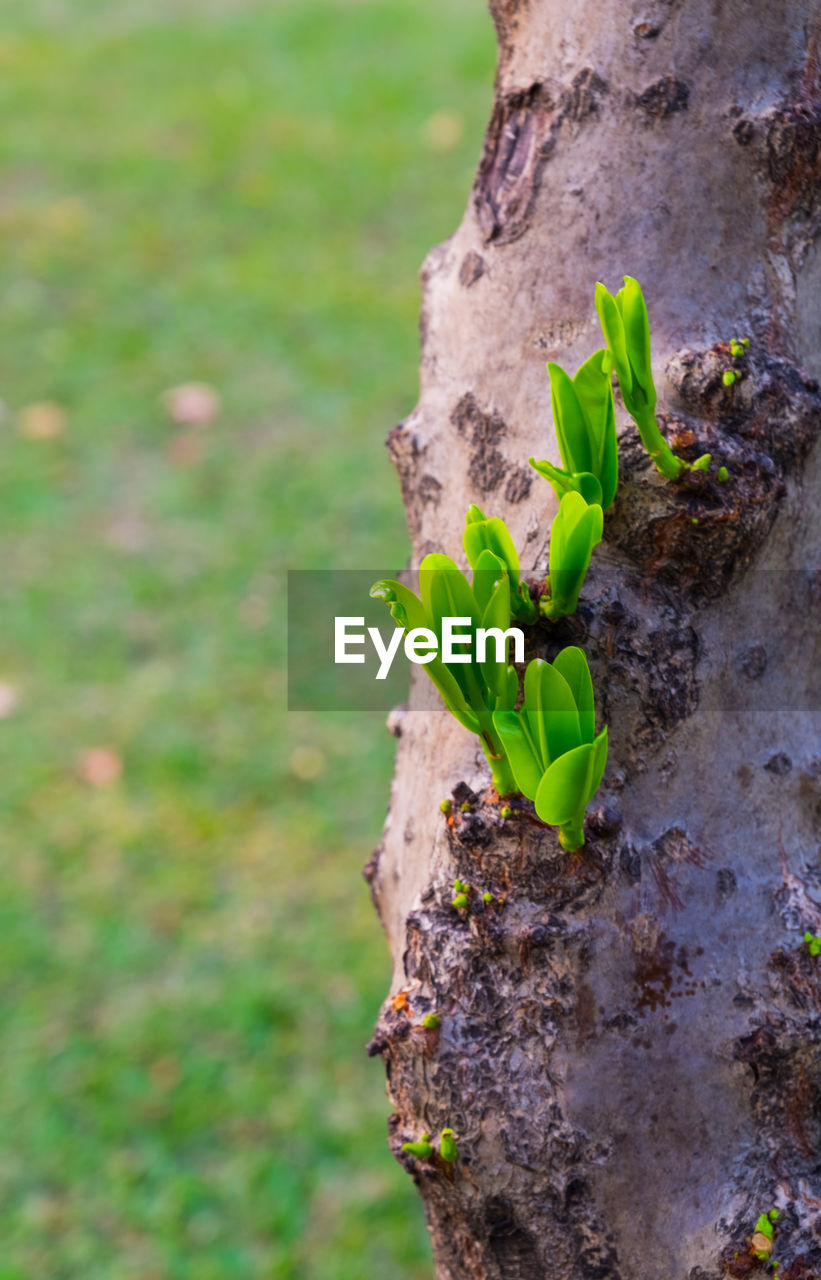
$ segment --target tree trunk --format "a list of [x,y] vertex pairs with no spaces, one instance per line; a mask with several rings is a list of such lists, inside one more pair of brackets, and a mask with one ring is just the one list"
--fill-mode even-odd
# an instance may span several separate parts
[[[821,963],[802,943],[804,931],[821,932],[821,761],[818,633],[821,451],[819,447],[821,334],[819,10],[807,0],[491,0],[500,49],[495,101],[471,201],[458,232],[431,252],[423,272],[421,396],[417,408],[391,435],[417,562],[432,549],[460,558],[464,512],[471,501],[506,519],[533,582],[545,573],[553,491],[526,466],[530,455],[558,460],[544,361],[555,358],[572,371],[601,343],[592,300],[597,278],[615,290],[625,272],[638,277],[648,298],[663,426],[683,457],[709,452],[730,471],[727,483],[671,484],[651,468],[619,404],[621,486],[574,617],[534,629],[531,651],[549,657],[568,642],[585,648],[612,746],[604,784],[588,816],[584,855],[572,858],[530,820],[526,801],[504,820],[477,742],[442,710],[425,675],[415,670],[410,708],[390,717],[400,745],[384,840],[366,870],[394,959],[394,978],[370,1047],[387,1064],[391,1145],[423,1197],[439,1280],[534,1280],[538,1277],[709,1280],[761,1270],[749,1242],[759,1213],[778,1206],[773,1255],[788,1280],[821,1275]],[[452,1127],[461,1153],[453,1167],[400,1153],[402,1142]],[[456,875],[506,901],[466,920],[450,905]],[[729,338],[751,335],[746,377],[726,388]],[[459,803],[447,819],[438,802],[454,790]],[[422,1031],[422,1015],[436,1011],[442,1026]]]

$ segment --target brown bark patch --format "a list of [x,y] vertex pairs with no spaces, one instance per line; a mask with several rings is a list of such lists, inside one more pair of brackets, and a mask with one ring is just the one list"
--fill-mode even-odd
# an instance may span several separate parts
[[466,288],[470,287],[483,275],[485,268],[485,262],[481,255],[475,251],[470,250],[463,259],[459,271],[459,282]]
[[[700,600],[720,596],[732,576],[743,572],[768,534],[786,491],[785,479],[803,459],[821,431],[821,403],[817,383],[788,362],[760,351],[733,363],[726,341],[704,351],[681,350],[668,363],[667,372],[686,413],[659,414],[659,424],[671,442],[679,441],[681,456],[690,461],[709,451],[714,459],[709,473],[689,472],[675,485],[657,474],[632,428],[623,437],[620,451],[622,468],[621,483],[605,532],[606,539],[641,565],[648,574]],[[723,386],[722,373],[735,364],[742,377],[731,386]],[[722,483],[716,476],[719,464],[727,467],[728,479]]]
[[688,109],[690,91],[688,85],[671,74],[651,84],[640,93],[635,95],[636,104],[650,119],[662,119]]
[[499,243],[510,243],[523,234],[528,224],[533,203],[540,183],[542,170],[554,143],[552,127],[555,113],[555,104],[546,86],[538,81],[525,90],[497,98],[487,133],[474,191],[474,203],[480,227],[487,240]]
[[530,468],[516,467],[509,475],[504,494],[505,499],[508,503],[515,504],[524,500],[530,496],[534,472]]

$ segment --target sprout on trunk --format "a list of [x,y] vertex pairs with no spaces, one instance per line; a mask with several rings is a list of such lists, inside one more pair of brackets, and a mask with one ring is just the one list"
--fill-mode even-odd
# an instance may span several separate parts
[[463,538],[464,549],[469,565],[474,571],[474,593],[477,588],[476,571],[482,572],[482,565],[488,566],[491,562],[482,560],[482,552],[489,551],[507,571],[510,581],[510,611],[512,617],[524,623],[536,622],[536,610],[526,585],[520,581],[520,566],[517,551],[504,521],[499,517],[488,518],[477,505],[472,504],[468,510]]
[[618,480],[618,449],[610,363],[607,351],[601,348],[583,364],[572,379],[558,364],[548,362],[554,423],[564,470],[546,461],[530,460],[530,465],[550,483],[559,498],[571,490],[579,493],[586,502],[608,508],[615,497]]
[[497,712],[494,718],[497,730],[504,744],[520,790],[534,802],[537,815],[545,822],[559,827],[559,839],[565,849],[572,852],[584,844],[583,824],[586,807],[600,785],[607,757],[607,729],[595,734],[595,710],[592,683],[586,657],[579,648],[572,646],[562,650],[552,664],[536,658],[529,664],[525,676],[525,694],[522,709]]
[[563,496],[551,529],[549,560],[548,592],[541,602],[541,611],[546,618],[553,620],[572,613],[577,607],[579,594],[588,569],[593,548],[601,541],[603,526],[602,508],[599,504],[588,505],[578,492],[570,491]]

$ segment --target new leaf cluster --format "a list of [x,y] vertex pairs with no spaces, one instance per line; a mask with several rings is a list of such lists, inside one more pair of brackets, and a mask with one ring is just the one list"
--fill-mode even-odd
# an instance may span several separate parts
[[[525,625],[554,621],[575,612],[594,548],[602,539],[604,513],[615,498],[618,481],[618,449],[612,376],[615,369],[625,407],[634,419],[643,442],[661,473],[677,480],[689,465],[671,453],[655,418],[656,393],[652,377],[649,322],[641,286],[628,276],[623,287],[615,296],[597,284],[596,305],[607,345],[590,356],[572,378],[557,364],[549,363],[552,409],[562,466],[531,458],[530,465],[552,485],[560,504],[551,528],[548,575],[539,596],[539,611],[521,577],[517,550],[502,518],[488,516],[475,504],[468,511],[463,543],[473,580],[469,580],[447,555],[428,554],[419,568],[420,596],[399,581],[383,580],[373,585],[370,595],[385,600],[395,621],[405,629],[426,628],[437,636],[438,651],[425,667],[448,709],[465,728],[478,735],[489,764],[495,788],[502,797],[518,792],[532,800],[539,819],[558,828],[561,845],[570,852],[584,845],[584,811],[601,783],[607,757],[607,727],[596,734],[593,686],[586,657],[579,647],[564,648],[552,663],[534,658],[525,671],[521,706],[518,672],[509,662],[509,638],[493,656],[446,663],[441,659],[443,617],[467,617],[471,656],[475,654],[474,633],[480,627],[507,630],[513,620]],[[692,466],[709,466],[709,454]]]

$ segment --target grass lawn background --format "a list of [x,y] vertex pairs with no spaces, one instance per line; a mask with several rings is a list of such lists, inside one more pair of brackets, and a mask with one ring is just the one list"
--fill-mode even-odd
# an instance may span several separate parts
[[[0,1],[0,441],[0,687],[0,876],[0,979],[3,985],[0,1110],[0,1280],[177,1280],[418,1280],[431,1274],[427,1242],[413,1187],[386,1150],[383,1070],[362,1052],[389,977],[386,951],[359,869],[379,837],[393,760],[383,715],[284,714],[282,668],[283,568],[392,566],[405,560],[406,536],[398,489],[382,440],[416,400],[418,269],[428,248],[455,229],[467,198],[491,99],[494,44],[483,0],[26,0]],[[199,431],[173,426],[159,399],[168,387],[195,379],[212,384],[223,401],[219,418]],[[48,438],[32,437],[27,405],[55,401],[66,425]],[[95,781],[85,753],[100,746],[123,768],[119,779]]]

